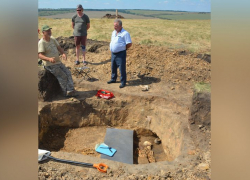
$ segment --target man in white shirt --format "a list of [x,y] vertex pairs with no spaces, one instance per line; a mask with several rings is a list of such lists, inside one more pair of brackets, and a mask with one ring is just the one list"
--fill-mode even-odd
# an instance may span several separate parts
[[115,83],[117,78],[117,68],[119,68],[121,76],[120,79],[121,83],[119,87],[121,88],[125,87],[126,83],[126,50],[132,46],[132,43],[130,35],[122,26],[122,21],[118,19],[117,18],[114,22],[114,29],[115,29],[112,33],[110,45],[111,55],[111,80],[107,82],[108,84],[113,83]]

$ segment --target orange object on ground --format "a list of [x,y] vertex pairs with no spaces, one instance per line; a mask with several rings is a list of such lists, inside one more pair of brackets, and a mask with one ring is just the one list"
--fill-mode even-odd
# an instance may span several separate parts
[[96,96],[106,99],[112,99],[110,98],[114,97],[113,93],[109,91],[101,89],[100,91],[99,89],[96,95]]
[[97,170],[101,172],[106,173],[107,171],[108,166],[105,164],[102,163],[98,164],[93,164],[93,167],[97,168]]

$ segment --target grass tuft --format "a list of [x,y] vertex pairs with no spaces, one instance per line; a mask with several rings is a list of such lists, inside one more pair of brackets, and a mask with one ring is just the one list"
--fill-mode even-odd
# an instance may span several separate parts
[[195,83],[194,87],[197,93],[198,92],[211,92],[211,84],[210,83],[200,82],[199,83]]
[[142,39],[144,40],[140,41],[140,44],[148,45],[154,43],[149,39]]

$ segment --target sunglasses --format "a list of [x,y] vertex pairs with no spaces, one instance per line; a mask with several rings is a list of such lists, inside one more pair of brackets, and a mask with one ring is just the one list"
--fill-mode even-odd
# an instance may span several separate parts
[[80,11],[82,10],[78,10],[76,11]]

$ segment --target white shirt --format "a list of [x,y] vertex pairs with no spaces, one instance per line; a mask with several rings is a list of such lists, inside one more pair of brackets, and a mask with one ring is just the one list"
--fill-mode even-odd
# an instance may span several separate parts
[[116,30],[113,31],[112,34],[111,38],[110,47],[111,52],[115,53],[126,50],[126,45],[130,43],[132,43],[130,35],[127,31],[122,28],[122,29],[116,36]]

